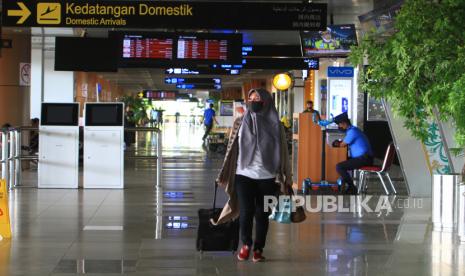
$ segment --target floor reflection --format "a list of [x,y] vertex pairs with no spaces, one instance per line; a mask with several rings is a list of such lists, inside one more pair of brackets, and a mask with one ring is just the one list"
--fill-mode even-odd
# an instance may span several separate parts
[[[222,155],[205,152],[202,145],[203,128],[196,126],[168,124],[164,126],[163,142],[164,148],[163,185],[157,189],[155,185],[156,162],[149,160],[127,160],[125,174],[126,190],[40,190],[28,188],[15,189],[11,194],[12,208],[13,240],[0,242],[0,275],[67,275],[72,274],[185,275],[392,275],[464,275],[465,250],[463,245],[459,245],[451,233],[432,232],[430,222],[430,201],[397,196],[384,198],[375,196],[368,200],[366,196],[341,198],[341,207],[353,210],[345,212],[308,212],[306,221],[300,224],[285,225],[272,222],[265,252],[268,259],[267,264],[238,263],[230,252],[199,255],[195,250],[195,241],[198,223],[197,212],[198,208],[211,208],[214,180],[222,161]],[[131,150],[136,150],[144,154],[153,152],[156,147],[156,139],[152,133],[138,136],[138,142]],[[375,210],[380,200],[387,200],[393,210]],[[223,205],[227,197],[220,191],[217,206]],[[97,229],[84,230],[86,226],[101,227]]]

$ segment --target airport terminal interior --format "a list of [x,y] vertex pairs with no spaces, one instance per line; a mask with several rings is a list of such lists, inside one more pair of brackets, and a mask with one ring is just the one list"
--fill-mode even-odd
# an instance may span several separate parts
[[[4,0],[2,4],[0,63],[0,275],[424,275],[465,275],[465,190],[461,177],[464,160],[456,134],[455,122],[428,118],[425,140],[419,140],[406,126],[409,121],[396,113],[396,105],[385,98],[372,96],[363,89],[370,63],[352,64],[350,57],[364,37],[374,33],[383,42],[396,33],[396,16],[418,4],[419,0],[211,1],[58,1],[47,3]],[[243,161],[246,135],[252,135],[258,150],[276,125],[281,133],[274,133],[280,140],[279,151],[266,144],[268,151],[280,152],[281,163],[290,165],[287,173],[282,164],[278,173],[272,175],[278,184],[288,184],[295,197],[290,202],[278,200],[270,215],[266,247],[254,251],[249,260],[240,260],[244,223],[240,218],[215,226],[209,219],[217,219],[221,208],[241,196],[238,189],[230,201],[228,192],[243,184],[236,181],[225,188],[219,174],[232,163],[235,172]],[[362,157],[371,161],[350,169],[347,179],[341,164],[355,160],[361,142],[368,148]],[[253,164],[266,168],[270,154],[254,150]],[[301,203],[306,219],[298,222],[297,213],[278,208],[288,203],[294,207]],[[206,218],[202,216],[213,207],[216,213]],[[347,137],[358,134],[358,145]],[[256,126],[274,119],[275,125]],[[245,122],[255,125],[249,133]],[[256,220],[254,228],[264,227]],[[273,114],[265,119],[264,110]],[[267,259],[256,259],[257,252]],[[255,163],[258,152],[262,161]],[[226,162],[235,156],[239,161]]]

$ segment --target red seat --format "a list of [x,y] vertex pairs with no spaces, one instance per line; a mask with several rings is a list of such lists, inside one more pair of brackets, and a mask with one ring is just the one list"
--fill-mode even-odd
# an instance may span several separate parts
[[386,176],[390,184],[393,193],[396,194],[397,192],[393,184],[388,172],[394,160],[395,154],[395,147],[393,143],[390,143],[387,148],[384,160],[382,166],[365,166],[359,169],[359,178],[360,182],[358,186],[359,194],[362,190],[366,193],[368,183],[365,178],[365,175],[372,173],[376,173],[381,181],[381,182],[386,194],[390,194],[388,190],[383,179],[383,176]]
[[379,166],[366,166],[362,167],[358,170],[369,171],[374,172],[381,171],[382,168]]

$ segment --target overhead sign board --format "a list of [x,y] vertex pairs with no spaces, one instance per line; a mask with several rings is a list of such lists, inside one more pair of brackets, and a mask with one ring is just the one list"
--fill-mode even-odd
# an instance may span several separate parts
[[240,70],[236,69],[221,69],[199,68],[195,69],[183,68],[169,68],[165,70],[165,74],[168,75],[238,75],[240,74]]
[[242,56],[245,57],[302,57],[302,51],[300,45],[244,45],[242,48]]
[[242,69],[243,67],[243,65],[241,64],[213,64],[212,63],[211,68],[215,69],[217,68],[226,69],[230,70],[228,69]]
[[289,70],[293,69],[295,70],[299,69],[306,70],[319,70],[319,58],[304,58],[300,57],[298,58],[293,57],[283,58],[273,58],[269,57],[257,58],[247,58],[242,59],[242,69],[274,69]]
[[221,90],[222,88],[223,87],[219,84],[213,84],[215,85],[207,84],[178,84],[177,83],[176,88],[181,89],[204,89]]
[[319,59],[317,58],[307,58],[303,60],[305,61],[304,62],[308,64],[308,69],[311,70],[319,70]]
[[158,28],[183,29],[202,29],[206,28],[223,29],[295,30],[321,30],[326,28],[327,12],[327,4],[320,3],[316,4],[282,3],[234,2],[194,2],[162,1],[113,1],[109,0],[95,1],[67,0],[62,1],[52,0],[44,2],[36,0],[2,0],[2,26],[44,27],[60,27],[139,28],[149,29]]
[[176,91],[156,90],[145,90],[139,94],[140,97],[152,100],[174,100],[178,94],[178,92]]
[[168,84],[221,84],[221,79],[219,78],[179,78],[174,77],[170,78],[165,78],[165,83]]

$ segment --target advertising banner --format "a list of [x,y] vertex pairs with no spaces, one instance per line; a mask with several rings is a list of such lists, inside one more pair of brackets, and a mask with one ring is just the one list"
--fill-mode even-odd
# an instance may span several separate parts
[[327,73],[328,77],[329,99],[328,109],[328,113],[334,117],[342,113],[347,112],[350,119],[354,119],[353,100],[353,89],[354,67],[328,67],[328,71]]

